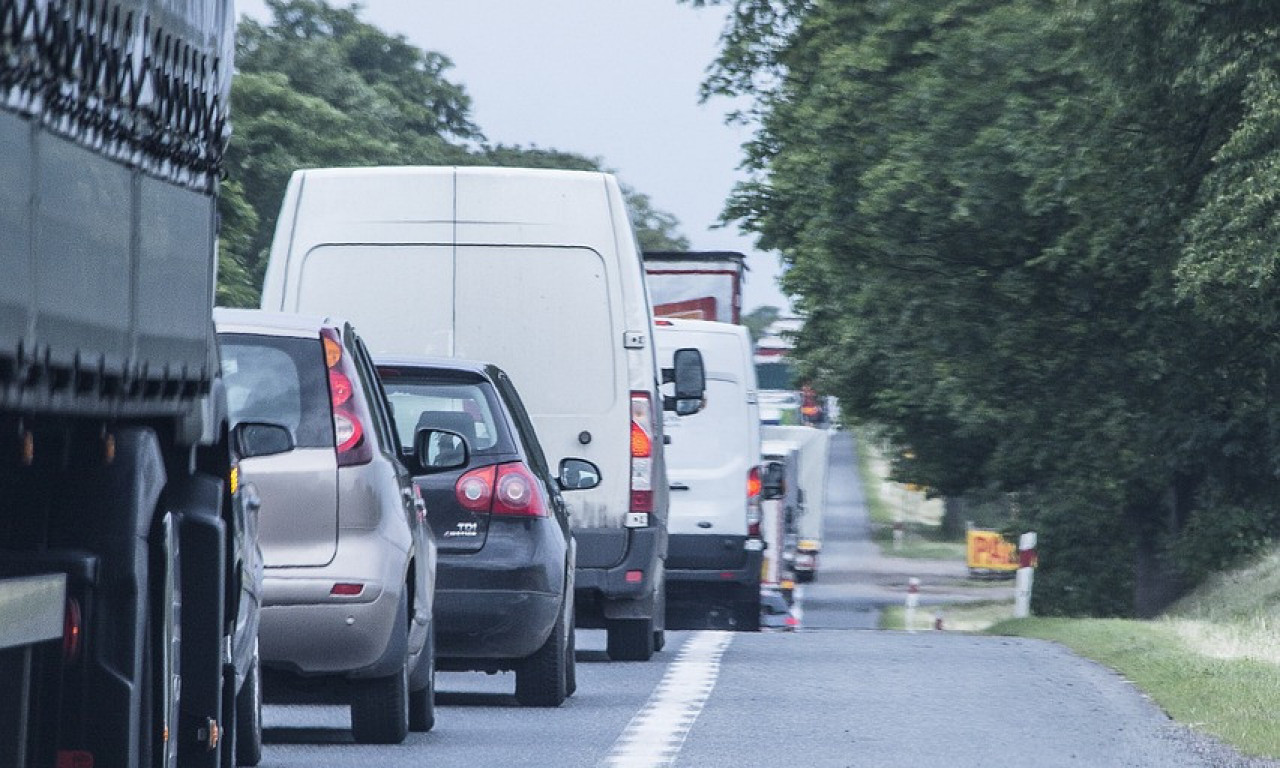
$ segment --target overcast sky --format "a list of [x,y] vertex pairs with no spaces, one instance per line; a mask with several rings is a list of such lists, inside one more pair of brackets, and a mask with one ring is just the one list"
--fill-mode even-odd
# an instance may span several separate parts
[[[744,127],[725,125],[723,118],[733,105],[721,98],[704,105],[698,103],[698,87],[715,55],[726,12],[720,8],[696,9],[666,0],[365,0],[363,18],[386,30],[402,34],[421,47],[445,53],[456,64],[449,76],[464,86],[473,100],[472,117],[490,142],[560,149],[600,158],[626,182],[652,198],[654,205],[675,215],[694,249],[747,252],[751,271],[745,289],[744,310],[763,305],[787,306],[777,286],[777,256],[755,251],[752,239],[738,234],[736,227],[712,228],[739,173],[740,145],[750,134]],[[236,0],[239,12],[265,18],[263,0]]]

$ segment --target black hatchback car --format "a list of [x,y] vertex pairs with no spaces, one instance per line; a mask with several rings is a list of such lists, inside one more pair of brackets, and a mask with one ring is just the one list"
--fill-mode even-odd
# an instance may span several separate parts
[[[378,369],[401,435],[424,435],[429,446],[402,445],[403,456],[424,498],[438,553],[435,611],[437,668],[442,670],[515,671],[517,701],[528,706],[558,706],[575,690],[573,584],[575,548],[561,491],[594,487],[599,481],[599,468],[584,460],[566,459],[555,475],[548,466],[530,420],[509,376],[492,364],[446,359],[379,359]],[[460,451],[466,459],[463,468],[438,470],[435,466],[457,466]]]

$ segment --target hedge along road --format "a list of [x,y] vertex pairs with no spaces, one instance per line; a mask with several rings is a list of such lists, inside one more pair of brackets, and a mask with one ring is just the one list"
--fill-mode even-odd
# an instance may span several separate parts
[[[675,765],[704,768],[774,765],[956,767],[1018,764],[1041,766],[1262,766],[1275,763],[1248,760],[1172,721],[1118,675],[1053,644],[1039,641],[928,631],[914,633],[866,631],[885,599],[882,588],[870,589],[862,560],[876,557],[869,541],[850,436],[838,435],[830,455],[828,524],[818,582],[808,588],[807,626],[795,634],[672,633],[667,648],[648,663],[610,663],[604,660],[602,632],[579,631],[579,692],[559,710],[522,709],[513,701],[511,676],[441,673],[437,728],[395,747],[352,745],[344,708],[268,706],[264,766],[550,766],[628,766]],[[930,575],[921,574],[927,594]]]

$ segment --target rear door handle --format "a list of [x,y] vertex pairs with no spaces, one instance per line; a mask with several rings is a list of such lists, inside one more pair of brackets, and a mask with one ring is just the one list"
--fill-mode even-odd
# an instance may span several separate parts
[[686,491],[690,490],[689,485],[682,483],[673,483],[669,485],[669,489],[671,490]]

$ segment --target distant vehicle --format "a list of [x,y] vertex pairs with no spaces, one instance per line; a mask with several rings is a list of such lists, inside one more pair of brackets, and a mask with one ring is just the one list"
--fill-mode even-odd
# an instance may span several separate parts
[[742,294],[747,268],[745,254],[728,251],[648,251],[643,254],[647,284],[656,316],[664,317],[716,321],[737,324],[741,322]]
[[259,653],[266,671],[264,692],[268,700],[302,701],[339,699],[350,704],[353,735],[361,743],[400,743],[411,730],[428,730],[434,725],[434,656],[432,615],[436,562],[436,547],[424,525],[424,504],[399,456],[402,444],[371,359],[353,327],[342,321],[241,310],[216,310],[229,412],[236,423],[269,422],[286,425],[292,437],[282,446],[270,435],[248,434],[246,456],[240,463],[242,481],[253,484],[262,500],[259,532],[265,567]]
[[819,540],[806,538],[798,541],[793,568],[798,583],[808,583],[815,581],[818,568],[818,557],[821,550],[821,544]]
[[802,409],[802,394],[796,391],[760,390],[758,398],[761,424],[772,426],[797,426],[803,423]]
[[762,630],[771,631],[794,631],[800,624],[792,612],[791,606],[783,594],[777,589],[766,588],[761,590],[761,613],[760,624]]
[[800,468],[801,446],[796,442],[784,440],[763,440],[762,445],[763,470],[762,497],[762,531],[767,544],[763,583],[778,584],[787,579],[793,579],[799,538],[800,522],[805,513],[804,500],[805,495],[800,483]]
[[224,167],[235,18],[230,0],[68,2],[0,0],[0,409],[0,767],[88,766],[134,768],[142,764],[204,768],[230,763],[237,738],[236,698],[252,678],[253,588],[240,579],[254,567],[236,559],[253,555],[231,487],[232,458],[212,322],[218,187]]
[[578,626],[606,628],[609,657],[645,661],[663,643],[668,495],[661,414],[666,404],[697,403],[703,394],[695,352],[684,355],[675,376],[676,398],[664,400],[653,344],[653,328],[638,247],[618,182],[609,174],[572,171],[462,167],[404,167],[296,171],[286,193],[264,283],[264,309],[343,314],[358,323],[376,355],[460,357],[494,362],[516,380],[551,466],[578,455],[600,467],[600,484],[566,498],[577,543],[576,610]]
[[[402,437],[402,453],[422,493],[439,554],[435,608],[437,668],[449,670],[516,671],[516,700],[530,706],[559,706],[576,687],[573,600],[574,553],[569,520],[561,490],[587,490],[600,482],[599,469],[582,459],[563,458],[556,474],[549,468],[531,422],[509,376],[493,365],[450,359],[383,358],[376,361]],[[408,438],[424,427],[462,436],[462,444],[442,438],[429,447],[425,465]],[[467,459],[458,467],[450,458],[460,451]]]
[[679,421],[671,417],[666,425],[672,441],[667,450],[671,494],[669,526],[670,538],[667,562],[668,588],[672,600],[687,599],[709,606],[727,605],[736,629],[758,630],[762,554],[760,421],[749,331],[743,326],[706,321],[659,318],[656,322],[660,360],[667,361],[679,348],[696,348],[701,352],[705,368],[706,387],[705,404],[699,412]]
[[763,444],[786,443],[797,447],[799,451],[797,502],[801,511],[795,519],[796,536],[795,555],[791,566],[797,582],[813,581],[816,577],[824,532],[824,518],[828,464],[832,431],[805,426],[774,426],[766,425],[761,428]]

